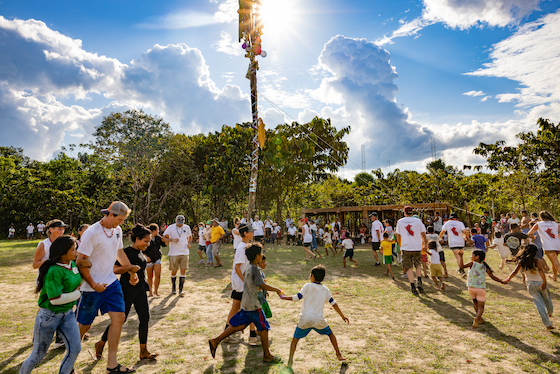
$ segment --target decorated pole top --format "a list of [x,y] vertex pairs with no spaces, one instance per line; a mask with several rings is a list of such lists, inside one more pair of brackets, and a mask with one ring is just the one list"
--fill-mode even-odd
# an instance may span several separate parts
[[239,0],[239,34],[238,38],[239,42],[243,41],[242,47],[248,53],[244,56],[252,60],[257,56],[266,57],[267,53],[261,49],[261,42],[262,28],[264,28],[264,24],[262,21],[260,12],[262,5],[262,0]]

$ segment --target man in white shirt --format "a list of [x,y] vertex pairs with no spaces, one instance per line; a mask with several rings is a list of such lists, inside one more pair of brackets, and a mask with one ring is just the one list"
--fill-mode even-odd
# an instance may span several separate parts
[[439,235],[440,231],[441,232],[443,224],[443,221],[439,213],[439,212],[436,211],[434,216],[433,221],[434,232]]
[[34,227],[32,223],[29,223],[29,224],[26,229],[26,236],[28,240],[29,240],[33,239]]
[[459,263],[462,263],[462,256],[458,253],[465,247],[465,241],[464,236],[468,235],[468,231],[462,222],[458,220],[458,215],[454,212],[450,214],[450,219],[442,226],[442,230],[439,235],[439,239],[442,239],[445,233],[447,233],[448,239],[447,237],[448,245],[453,252],[456,258],[457,263],[459,267],[458,271],[464,278],[466,275],[464,269],[460,267]]
[[252,223],[252,227],[255,229],[254,234],[254,241],[258,242],[263,243],[264,231],[264,225],[263,221],[260,220],[259,215],[255,215],[255,219]]
[[[418,295],[418,291],[423,292],[421,268],[421,250],[427,248],[426,233],[425,227],[421,220],[412,216],[413,210],[412,206],[404,206],[404,213],[405,217],[401,218],[397,223],[396,231],[397,241],[402,253],[402,264],[407,273],[407,276],[411,286],[411,290],[414,295]],[[416,271],[417,281],[417,286],[415,286],[414,279],[414,267]]]
[[372,222],[371,229],[372,242],[371,243],[374,257],[376,262],[373,266],[379,266],[380,264],[377,251],[379,251],[380,247],[380,243],[382,239],[382,233],[384,230],[382,223],[378,220],[378,216],[377,212],[372,212],[370,216]]
[[[125,310],[124,297],[120,283],[113,271],[113,266],[117,259],[122,267],[131,273],[131,282],[139,282],[136,272],[141,268],[137,265],[131,266],[129,259],[123,250],[122,231],[120,226],[130,213],[130,209],[123,202],[115,201],[106,209],[100,210],[105,217],[91,226],[83,233],[78,251],[76,263],[85,282],[81,286],[82,295],[78,305],[77,319],[82,339],[99,312],[103,314],[108,313],[111,321],[108,337],[108,354],[107,367],[109,371],[118,367],[128,370],[117,363],[117,351],[122,328],[125,318]],[[92,264],[89,268],[87,263]]]
[[288,234],[287,237],[286,245],[289,245],[291,241],[291,245],[296,245],[295,238],[296,238],[297,230],[293,222],[292,222],[288,228],[287,231]]
[[245,212],[247,211],[243,212],[243,218],[241,218],[240,223],[243,224],[249,223],[252,224],[253,222],[253,220],[252,219],[248,219],[247,216],[247,212]]
[[176,275],[178,270],[180,270],[179,289],[179,294],[182,298],[184,295],[183,288],[186,276],[186,271],[189,265],[190,244],[192,241],[192,235],[190,227],[184,223],[186,218],[182,215],[177,215],[175,222],[177,223],[168,226],[161,239],[169,246],[169,250],[168,254],[169,258],[169,269],[171,270],[172,294],[176,294]]
[[287,231],[290,228],[293,223],[293,219],[289,216],[291,215],[287,215],[287,218],[284,220],[286,229]]
[[37,226],[38,233],[40,237],[40,239],[43,239],[43,235],[45,227],[45,224],[44,226],[43,221],[40,221],[40,222]]

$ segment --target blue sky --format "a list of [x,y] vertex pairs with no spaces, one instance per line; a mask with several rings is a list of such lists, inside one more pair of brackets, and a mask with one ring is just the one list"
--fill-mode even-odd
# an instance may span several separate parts
[[[268,10],[262,39],[267,58],[259,58],[259,113],[268,127],[296,119],[304,124],[316,115],[331,118],[335,127],[353,126],[348,139],[351,161],[342,173],[349,178],[361,167],[360,146],[366,146],[366,169],[382,167],[422,170],[431,157],[430,141],[434,137],[439,157],[456,166],[482,162],[471,151],[479,142],[514,141],[516,132],[534,130],[538,117],[560,121],[560,0],[427,0],[403,1],[263,0]],[[250,120],[249,82],[245,77],[248,62],[237,40],[237,0],[163,1],[95,1],[0,1],[0,123],[0,145],[22,147],[30,157],[46,161],[64,145],[89,141],[94,127],[110,112],[137,108],[164,118],[175,130],[190,134],[217,130],[223,125]],[[265,98],[284,110],[279,113]]]

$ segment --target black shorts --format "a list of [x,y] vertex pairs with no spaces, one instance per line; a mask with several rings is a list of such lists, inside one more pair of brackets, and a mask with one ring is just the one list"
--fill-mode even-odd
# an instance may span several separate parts
[[238,292],[232,289],[231,298],[235,300],[241,301],[243,293],[244,292]]
[[450,247],[451,250],[461,250],[465,247]]
[[254,236],[253,239],[255,241],[261,241],[263,240],[263,236],[261,235],[257,236]]
[[346,249],[344,253],[343,258],[345,258],[350,257],[348,258],[353,259],[354,250],[352,249]]
[[441,262],[445,262],[445,254],[443,250],[440,252],[438,252],[440,259]]
[[311,245],[311,243],[303,243],[304,247],[310,247]]
[[371,243],[372,247],[372,250],[375,251],[379,251],[380,249],[380,242],[373,242]]

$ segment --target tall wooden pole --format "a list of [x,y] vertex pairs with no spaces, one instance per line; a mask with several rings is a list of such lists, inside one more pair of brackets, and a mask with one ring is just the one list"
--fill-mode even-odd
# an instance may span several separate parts
[[[252,214],[255,208],[257,187],[258,167],[258,152],[259,148],[258,135],[258,118],[257,95],[257,78],[258,62],[256,61],[254,53],[250,53],[250,62],[249,66],[250,72],[251,99],[253,136],[252,143],[251,166],[247,215],[249,222],[252,217]],[[254,38],[253,34],[250,38]]]

